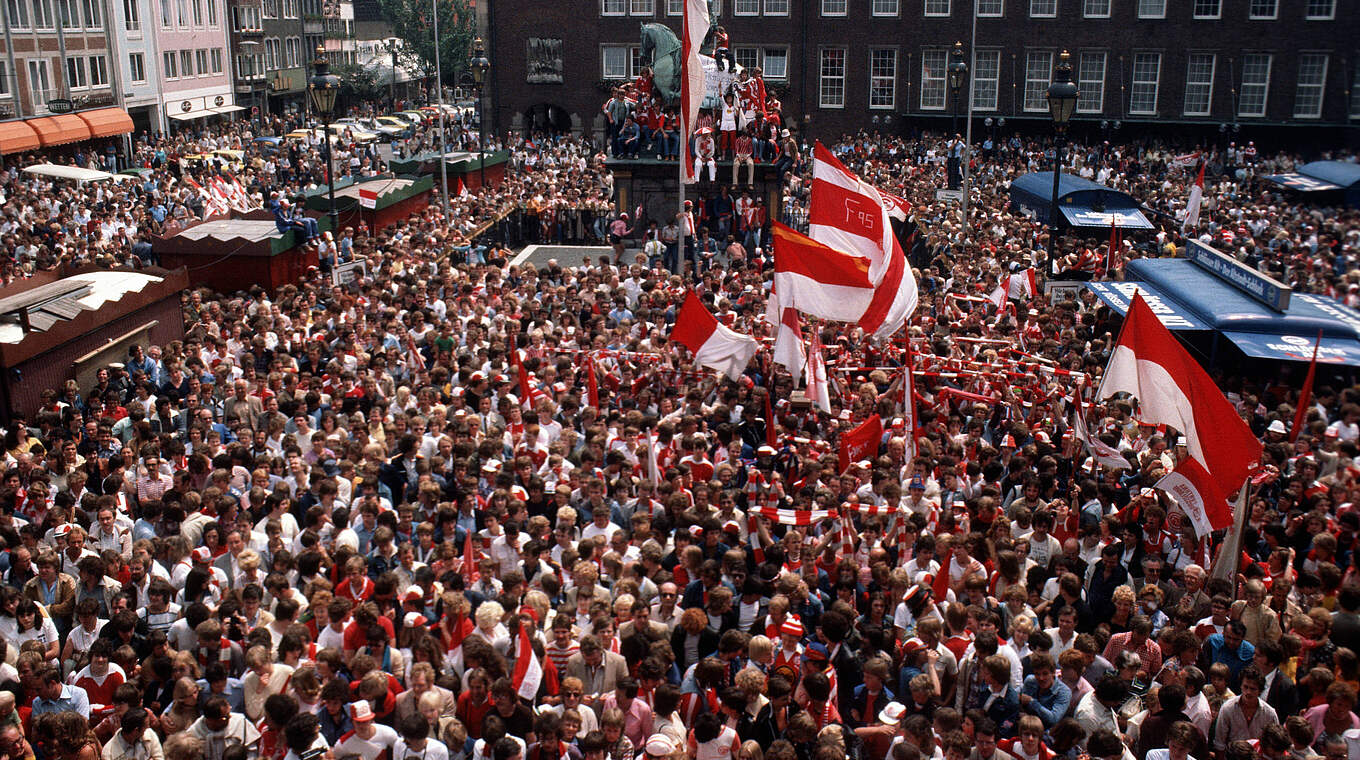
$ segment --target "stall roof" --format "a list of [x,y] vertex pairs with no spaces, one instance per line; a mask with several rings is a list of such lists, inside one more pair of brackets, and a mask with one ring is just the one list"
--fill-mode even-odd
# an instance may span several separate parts
[[1328,160],[1311,162],[1299,168],[1300,173],[1318,180],[1331,183],[1342,188],[1349,188],[1360,182],[1360,164],[1353,162]]
[[[1142,213],[1136,200],[1128,194],[1074,175],[1064,173],[1059,176],[1058,199],[1061,212],[1069,225],[1081,228],[1108,228],[1115,223],[1126,229],[1153,229],[1153,225]],[[1010,192],[1013,201],[1033,213],[1038,221],[1048,223],[1053,193],[1053,172],[1033,172],[1018,177],[1011,183]]]
[[49,177],[76,181],[80,183],[110,179],[116,181],[121,181],[129,178],[129,175],[113,174],[104,171],[87,169],[75,166],[52,164],[34,164],[23,169],[25,173]]
[[1265,180],[1300,193],[1334,193],[1340,191],[1347,203],[1354,206],[1360,204],[1360,164],[1354,162],[1327,160],[1311,162],[1300,167],[1294,172],[1265,176]]

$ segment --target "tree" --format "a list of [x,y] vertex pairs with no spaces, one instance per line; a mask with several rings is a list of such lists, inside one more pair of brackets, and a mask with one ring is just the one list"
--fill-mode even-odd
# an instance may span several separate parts
[[439,44],[439,60],[444,86],[456,87],[461,73],[467,69],[475,33],[475,12],[468,0],[378,0],[383,16],[391,25],[395,37],[400,40],[397,52],[399,64],[407,68],[423,72],[426,77],[434,77],[435,71],[434,11],[438,10]]
[[357,64],[333,64],[330,71],[341,78],[341,92],[344,103],[355,104],[362,102],[381,100],[387,96],[387,89],[378,82],[378,78],[374,70]]

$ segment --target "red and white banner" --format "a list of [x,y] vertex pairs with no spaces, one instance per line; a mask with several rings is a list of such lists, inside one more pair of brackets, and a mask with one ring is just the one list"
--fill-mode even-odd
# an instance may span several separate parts
[[760,507],[754,511],[759,516],[783,525],[806,527],[814,525],[826,519],[838,516],[838,510],[821,508],[804,510],[769,507]]
[[518,646],[515,664],[514,679],[518,696],[531,702],[536,699],[544,673],[542,663],[534,652],[527,627],[521,622],[518,640]]
[[883,430],[880,418],[876,413],[852,430],[842,433],[841,438],[839,456],[839,464],[840,472],[844,473],[852,462],[876,456],[881,439]]
[[[1208,518],[1210,510],[1203,497],[1192,481],[1181,472],[1181,467],[1166,474],[1154,484],[1154,488],[1165,492],[1177,502],[1190,520],[1197,536],[1207,537],[1214,529]],[[1187,459],[1182,467],[1189,465],[1198,466],[1193,459]]]
[[822,319],[854,323],[881,338],[891,335],[901,327],[915,305],[915,286],[912,280],[909,304],[903,300],[906,283],[899,281],[900,288],[892,289],[887,282],[877,287],[869,277],[870,263],[867,258],[842,252],[775,222],[772,235],[775,254],[775,294],[768,302],[767,317],[771,323],[779,323],[777,307],[791,305],[799,311]]
[[806,353],[802,337],[802,329],[798,310],[791,305],[782,303],[779,293],[771,294],[769,302],[777,310],[778,320],[775,324],[776,336],[772,356],[774,362],[783,366],[796,379],[802,374],[807,361]]
[[1074,438],[1083,443],[1092,453],[1101,465],[1117,470],[1129,469],[1130,465],[1127,459],[1120,454],[1118,450],[1111,447],[1099,439],[1089,434],[1085,418],[1085,412],[1080,397],[1079,390],[1074,408],[1073,431]]
[[917,438],[918,416],[917,412],[914,373],[914,349],[908,340],[905,353],[905,371],[903,377],[903,411],[905,443],[905,456],[908,463],[912,462],[917,454]]
[[1201,164],[1196,180],[1190,191],[1185,217],[1182,226],[1182,230],[1192,229],[1198,226],[1204,188],[1204,165]]
[[371,209],[376,209],[378,197],[378,193],[376,189],[367,189],[359,188],[358,193],[359,204],[362,208]]
[[669,338],[689,348],[698,364],[721,372],[735,382],[740,378],[757,350],[758,344],[753,338],[736,332],[720,324],[702,303],[694,292],[690,291],[676,319]]
[[831,412],[829,379],[819,332],[814,330],[810,348],[808,352],[806,369],[807,395],[811,402],[825,413]]
[[1191,514],[1194,504],[1181,503],[1192,521],[1219,530],[1232,524],[1233,517],[1225,496],[1238,488],[1261,459],[1262,445],[1203,368],[1185,351],[1139,295],[1135,294],[1097,395],[1102,400],[1122,392],[1131,394],[1138,400],[1140,417],[1148,425],[1165,425],[1182,433],[1190,456],[1175,469],[1198,494],[1197,504],[1202,505],[1203,515]]
[[1171,165],[1175,167],[1185,168],[1194,166],[1200,159],[1200,152],[1197,151],[1192,153],[1177,155],[1171,160]]
[[683,176],[686,183],[697,182],[690,143],[706,88],[706,75],[700,60],[700,47],[710,27],[709,9],[706,0],[684,0],[682,44],[681,103],[680,114]]

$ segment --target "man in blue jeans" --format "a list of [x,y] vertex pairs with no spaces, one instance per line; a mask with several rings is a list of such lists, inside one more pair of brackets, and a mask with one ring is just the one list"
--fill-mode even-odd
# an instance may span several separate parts
[[287,199],[282,197],[272,209],[278,231],[284,234],[290,230],[298,230],[303,234],[306,241],[310,241],[320,236],[317,220],[299,213],[291,214],[291,202]]

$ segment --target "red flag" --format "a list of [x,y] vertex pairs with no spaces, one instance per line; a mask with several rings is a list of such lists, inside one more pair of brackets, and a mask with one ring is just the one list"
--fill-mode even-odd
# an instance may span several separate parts
[[914,373],[913,348],[908,336],[906,347],[903,386],[904,397],[903,402],[904,431],[907,437],[905,449],[906,459],[909,465],[915,458],[917,454],[917,446],[918,418],[914,387]]
[[591,358],[587,357],[587,376],[588,406],[596,410],[600,409],[599,400],[598,386],[595,368],[595,361]]
[[468,530],[466,534],[463,556],[463,572],[465,587],[468,587],[474,584],[480,579],[476,557],[477,553],[474,547],[474,530]]
[[874,414],[854,429],[842,434],[839,455],[839,466],[842,473],[846,471],[851,463],[867,457],[876,456],[882,435],[882,424],[879,416]]
[[694,292],[690,290],[673,326],[670,339],[688,348],[694,355],[695,361],[703,366],[722,372],[734,382],[739,380],[757,349],[756,341],[749,336],[738,333],[721,324],[707,309]]
[[1142,421],[1152,425],[1164,424],[1181,432],[1190,455],[1174,469],[1183,478],[1196,490],[1204,510],[1202,515],[1187,513],[1191,520],[1218,530],[1233,524],[1233,515],[1225,496],[1237,489],[1260,460],[1262,445],[1207,373],[1176,340],[1137,293],[1131,303],[1118,342],[1107,367],[1097,397],[1102,400],[1124,391],[1138,399]]
[[1302,430],[1307,418],[1307,411],[1310,405],[1312,389],[1314,383],[1318,352],[1323,331],[1319,330],[1306,378],[1300,394],[1295,415],[1288,440],[1292,443],[1296,441]]
[[514,673],[514,683],[517,688],[517,694],[522,698],[532,702],[537,696],[544,674],[543,665],[533,650],[531,639],[528,632],[528,628],[521,619]]
[[690,142],[705,93],[706,75],[700,59],[700,47],[711,25],[707,0],[684,0],[682,24],[681,89],[680,119],[681,123],[682,169],[685,182],[691,183],[696,181]]
[[932,580],[932,595],[937,603],[942,602],[946,599],[949,590],[950,566],[953,560],[951,551],[949,555],[942,558],[941,566]]
[[1108,274],[1113,269],[1116,252],[1122,244],[1122,235],[1117,223],[1117,217],[1112,217],[1110,238],[1107,248],[1107,257],[1105,270]]
[[765,429],[767,445],[778,450],[777,439],[777,423],[774,413],[771,398],[771,394],[767,392],[764,398],[766,422]]

